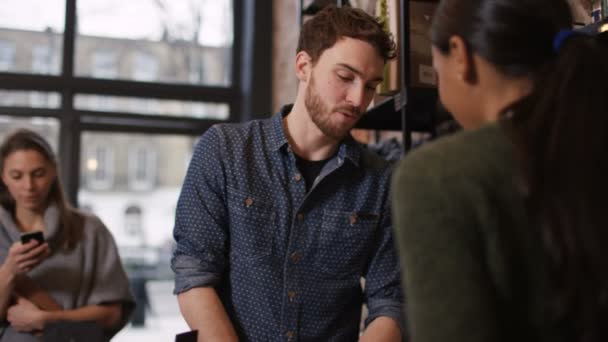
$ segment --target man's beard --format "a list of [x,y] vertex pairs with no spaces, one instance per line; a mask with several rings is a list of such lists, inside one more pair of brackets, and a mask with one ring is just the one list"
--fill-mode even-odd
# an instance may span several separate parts
[[305,106],[314,124],[327,136],[337,140],[341,140],[347,136],[356,123],[356,121],[351,125],[339,125],[331,122],[331,117],[333,112],[340,111],[344,111],[360,118],[360,111],[356,107],[345,105],[339,106],[332,110],[325,105],[321,97],[316,90],[314,79],[312,75],[305,95]]

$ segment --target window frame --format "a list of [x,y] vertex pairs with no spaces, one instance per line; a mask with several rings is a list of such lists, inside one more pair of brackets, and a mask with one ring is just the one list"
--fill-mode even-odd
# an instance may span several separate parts
[[[172,134],[198,136],[214,124],[222,122],[237,122],[269,116],[271,107],[272,1],[255,1],[233,0],[233,11],[234,38],[232,50],[231,86],[224,87],[125,80],[99,79],[75,76],[76,0],[65,0],[66,7],[60,75],[51,75],[10,72],[0,72],[0,90],[55,92],[61,93],[60,107],[51,109],[13,106],[0,106],[0,114],[21,117],[40,116],[60,119],[59,151],[61,174],[70,203],[76,204],[78,190],[81,184],[80,166],[81,136],[85,132]],[[75,94],[108,95],[204,102],[225,103],[230,107],[228,120],[216,120],[169,116],[82,110],[74,109]]]

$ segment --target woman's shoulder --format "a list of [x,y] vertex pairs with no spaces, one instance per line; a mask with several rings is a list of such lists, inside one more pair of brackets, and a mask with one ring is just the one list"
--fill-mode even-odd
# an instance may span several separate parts
[[72,213],[82,221],[83,232],[85,237],[100,237],[111,236],[111,234],[104,223],[98,216],[93,213],[76,209],[73,209]]
[[426,144],[406,155],[400,166],[402,168],[441,170],[444,174],[459,173],[466,171],[472,171],[477,168],[483,168],[498,162],[509,162],[512,151],[512,145],[503,128],[499,123],[493,123],[474,130],[459,132]]

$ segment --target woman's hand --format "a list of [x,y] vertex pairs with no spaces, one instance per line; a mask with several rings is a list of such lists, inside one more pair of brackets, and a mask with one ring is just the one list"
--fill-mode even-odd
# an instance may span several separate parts
[[13,329],[19,332],[28,333],[32,333],[43,330],[45,322],[45,312],[39,309],[38,307],[28,300],[22,297],[18,297],[15,305],[10,306],[7,312],[7,319]]
[[32,240],[23,245],[21,242],[15,242],[9,249],[7,257],[1,267],[9,275],[15,277],[19,275],[27,273],[45,259],[51,253],[47,242],[40,245],[38,241]]

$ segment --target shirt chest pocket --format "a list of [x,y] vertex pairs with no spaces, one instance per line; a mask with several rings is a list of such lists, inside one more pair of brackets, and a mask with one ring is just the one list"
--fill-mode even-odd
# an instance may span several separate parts
[[374,238],[379,219],[379,215],[374,213],[351,211],[331,211],[327,210],[323,212],[323,219],[319,236],[319,251],[316,263],[319,270],[327,276],[340,278],[350,276],[360,276],[370,254],[370,249],[374,244]]
[[228,198],[230,237],[230,251],[231,257],[235,257],[242,260],[250,260],[255,261],[272,254],[275,226],[275,212],[273,202],[259,192],[255,191],[243,191],[229,188]]

